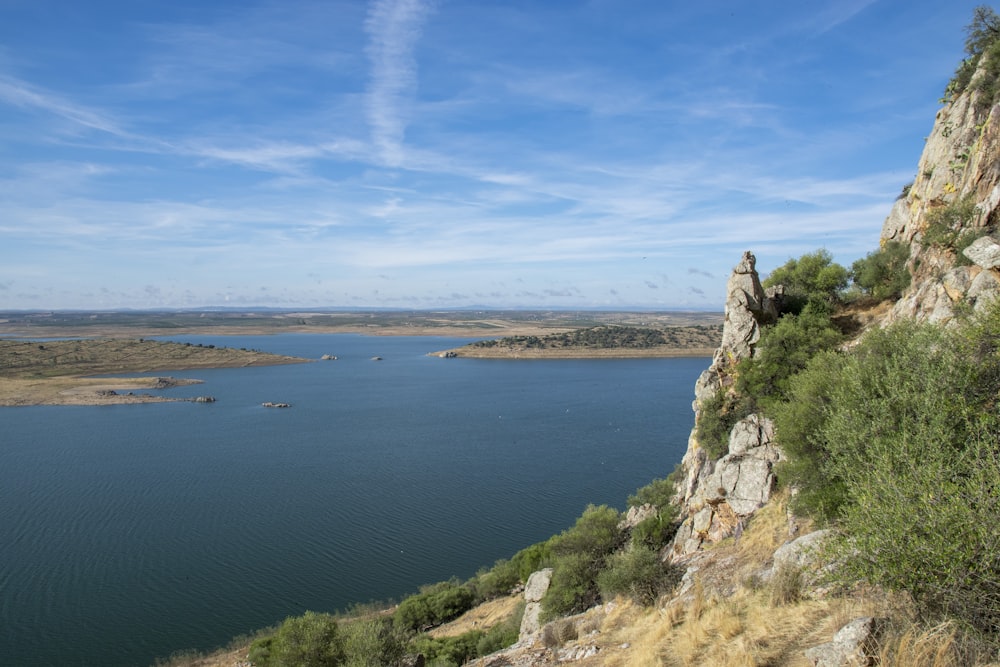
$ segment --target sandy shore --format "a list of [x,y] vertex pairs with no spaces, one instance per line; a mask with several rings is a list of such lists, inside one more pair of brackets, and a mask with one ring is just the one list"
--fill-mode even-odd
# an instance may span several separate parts
[[59,405],[110,405],[186,401],[191,399],[169,397],[144,393],[143,390],[160,389],[176,386],[199,384],[201,380],[162,377],[102,378],[58,377],[39,379],[0,378],[0,406]]

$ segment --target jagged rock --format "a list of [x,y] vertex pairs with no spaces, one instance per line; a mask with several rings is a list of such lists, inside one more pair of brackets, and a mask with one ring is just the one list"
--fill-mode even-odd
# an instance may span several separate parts
[[822,543],[833,534],[829,528],[812,532],[785,543],[775,551],[772,561],[772,567],[764,573],[763,578],[769,581],[782,567],[792,567],[800,569],[811,569],[818,563]]
[[550,584],[553,568],[545,568],[531,574],[525,587],[524,594],[526,602],[540,602],[547,591]]
[[519,631],[519,642],[526,640],[540,630],[539,618],[541,611],[541,601],[549,587],[553,570],[548,567],[531,574],[525,587],[524,593],[526,604]]
[[751,356],[754,347],[760,337],[760,323],[757,317],[762,317],[765,311],[765,295],[755,268],[755,256],[746,250],[727,283],[727,299],[725,307],[725,316],[721,348],[727,351],[738,360]]
[[561,662],[570,662],[577,661],[596,656],[599,652],[599,648],[594,645],[588,645],[586,646],[577,646],[564,649],[560,649],[557,653],[557,659]]
[[729,439],[729,454],[743,454],[754,448],[770,445],[774,438],[774,428],[772,420],[761,418],[755,414],[751,414],[733,427]]
[[949,299],[953,302],[957,302],[965,297],[972,283],[973,273],[971,267],[965,266],[960,266],[952,269],[945,273],[941,280],[944,289]]
[[963,254],[977,265],[985,269],[990,269],[1000,267],[1000,242],[990,236],[983,236],[975,241],[963,250]]
[[878,639],[884,628],[884,621],[870,617],[862,617],[850,622],[838,631],[831,642],[814,647],[805,651],[805,655],[812,663],[814,667],[867,667],[876,664],[877,646]]
[[884,222],[881,233],[881,238],[887,241],[900,241],[907,226],[909,221],[909,209],[908,202],[904,197],[896,201],[891,210],[889,215]]
[[640,506],[636,506],[630,507],[625,516],[618,525],[618,530],[630,530],[636,527],[640,523],[650,517],[654,516],[658,513],[658,509],[652,505],[647,503]]
[[712,365],[697,379],[695,389],[695,406],[713,397],[722,386],[730,368],[742,359],[752,356],[754,347],[760,338],[760,325],[775,319],[777,315],[775,300],[783,297],[783,292],[779,289],[770,292],[771,296],[765,294],[755,268],[756,257],[750,252],[745,251],[727,283],[727,294],[722,339],[720,346],[714,355]]
[[968,300],[974,304],[974,309],[978,312],[995,300],[1000,293],[1000,282],[993,270],[983,270],[973,279],[967,293]]

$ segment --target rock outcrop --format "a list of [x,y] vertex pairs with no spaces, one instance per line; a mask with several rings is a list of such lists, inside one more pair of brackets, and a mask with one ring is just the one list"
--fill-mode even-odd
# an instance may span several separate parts
[[541,629],[539,619],[541,611],[541,601],[550,586],[553,568],[545,568],[531,574],[525,586],[524,595],[526,604],[519,631],[519,642],[524,642]]
[[[978,310],[1000,295],[1000,244],[993,235],[1000,223],[1000,108],[984,104],[975,85],[970,84],[967,89],[939,111],[921,156],[914,181],[896,202],[882,227],[880,243],[899,242],[910,246],[910,257],[907,265],[912,277],[911,285],[888,314],[883,323],[906,319],[948,324],[963,305]],[[941,226],[942,220],[953,243],[930,243],[927,234],[934,224]],[[976,237],[982,237],[963,250],[958,249]],[[973,79],[988,75],[981,69]]]
[[[735,424],[729,439],[729,452],[716,462],[698,442],[696,429],[690,434],[687,451],[681,463],[682,479],[678,493],[683,521],[670,548],[671,557],[676,560],[694,552],[705,542],[714,542],[742,529],[742,520],[768,501],[775,481],[772,468],[782,457],[774,442],[773,423],[754,414]],[[740,361],[753,356],[762,326],[777,320],[781,289],[765,291],[760,282],[753,253],[745,252],[727,283],[727,297],[722,340],[710,366],[696,381],[694,409],[697,423],[703,405],[721,392],[730,391],[735,381],[735,368]]]
[[862,617],[850,622],[838,631],[832,641],[807,650],[805,654],[815,667],[866,667],[877,664],[878,640],[882,633],[884,624],[878,619],[870,617]]

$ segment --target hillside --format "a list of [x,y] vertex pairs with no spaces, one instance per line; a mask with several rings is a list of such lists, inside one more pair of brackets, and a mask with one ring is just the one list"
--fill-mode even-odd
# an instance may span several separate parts
[[564,332],[541,335],[519,335],[479,341],[459,348],[438,353],[439,356],[482,358],[594,358],[710,356],[721,336],[722,325],[679,326],[659,328],[613,325],[603,325]]

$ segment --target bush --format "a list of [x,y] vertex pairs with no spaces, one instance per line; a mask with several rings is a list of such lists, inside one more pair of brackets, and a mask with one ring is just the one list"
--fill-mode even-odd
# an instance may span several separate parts
[[339,665],[343,663],[345,657],[343,640],[339,633],[336,619],[330,615],[307,611],[304,615],[297,617],[289,617],[281,624],[274,635],[256,640],[250,647],[249,660],[258,667],[323,667]]
[[[930,210],[926,216],[927,226],[922,235],[922,243],[924,247],[936,246],[941,248],[954,250],[961,238],[970,231],[966,229],[972,222],[976,213],[975,201],[973,195],[966,195],[946,205]],[[966,246],[972,241],[967,239]]]
[[783,285],[785,289],[784,305],[790,312],[798,313],[810,302],[830,304],[836,303],[848,282],[848,271],[840,265],[833,262],[830,253],[823,248],[813,253],[808,253],[797,259],[790,259],[783,265],[774,270],[763,282],[764,287]]
[[738,368],[737,390],[740,394],[753,397],[759,404],[772,405],[778,401],[787,400],[790,380],[793,375],[804,369],[816,354],[834,348],[842,341],[842,335],[834,326],[829,314],[820,306],[810,303],[799,315],[787,314],[781,317],[775,325],[763,329],[753,358],[741,361]]
[[607,556],[622,544],[623,536],[617,526],[621,516],[617,511],[606,506],[591,506],[584,511],[573,527],[550,539],[549,543],[554,559],[552,580],[542,603],[543,617],[549,619],[583,610],[597,602],[599,597],[596,581],[597,575],[604,566]]
[[344,626],[342,631],[345,656],[344,664],[348,667],[386,667],[400,664],[405,655],[407,642],[405,635],[396,628],[388,618],[369,618],[352,622]]
[[511,566],[517,573],[520,581],[526,583],[531,574],[545,567],[550,566],[553,558],[550,546],[549,541],[544,541],[530,546],[520,551],[511,558]]
[[660,595],[672,589],[680,579],[678,569],[662,563],[658,551],[643,545],[633,543],[630,548],[612,554],[607,561],[607,567],[598,574],[597,583],[602,598],[607,601],[618,595],[628,597],[638,604],[649,606],[656,602]]
[[978,66],[985,55],[991,66],[977,87],[984,93],[979,107],[988,108],[995,100],[995,90],[998,72],[996,70],[996,56],[997,44],[1000,39],[1000,18],[989,6],[979,6],[974,9],[972,21],[966,26],[966,37],[965,50],[968,55],[960,64],[946,88],[942,102],[949,102],[966,90]]
[[1000,510],[1000,421],[995,403],[1000,392],[1000,314],[996,309],[959,332],[904,322],[884,331],[871,331],[856,351],[846,358],[821,435],[830,453],[830,471],[844,482],[846,495],[841,522],[849,541],[843,546],[847,572],[884,586],[907,591],[930,616],[949,615],[983,634],[1000,637],[1000,532],[995,529]]
[[405,598],[392,617],[397,627],[411,630],[423,630],[448,621],[470,609],[475,599],[475,595],[470,588],[453,582],[442,582],[426,589],[423,593]]
[[671,505],[665,510],[642,521],[633,528],[631,534],[631,540],[633,544],[646,547],[657,551],[668,544],[675,534],[679,526],[676,520],[677,514],[677,508]]
[[853,263],[850,272],[853,282],[865,293],[880,301],[891,298],[897,298],[910,283],[911,277],[905,265],[909,257],[909,246],[891,240],[882,248]]
[[647,504],[652,505],[661,510],[672,505],[672,499],[675,494],[674,481],[668,477],[653,480],[648,484],[636,490],[635,494],[629,497],[627,502],[630,507],[635,507]]
[[775,424],[776,436],[786,457],[777,467],[776,473],[781,486],[795,486],[798,491],[791,500],[793,510],[805,513],[827,524],[836,519],[844,499],[844,483],[829,472],[829,452],[822,434],[832,402],[832,395],[842,373],[843,355],[834,351],[828,351],[819,354],[811,360],[803,371],[789,379],[788,401],[775,404],[771,412]]
[[698,443],[707,453],[711,459],[716,460],[728,454],[729,436],[734,425],[753,412],[755,406],[752,400],[743,396],[720,390],[708,400],[702,402],[699,408],[695,430]]

